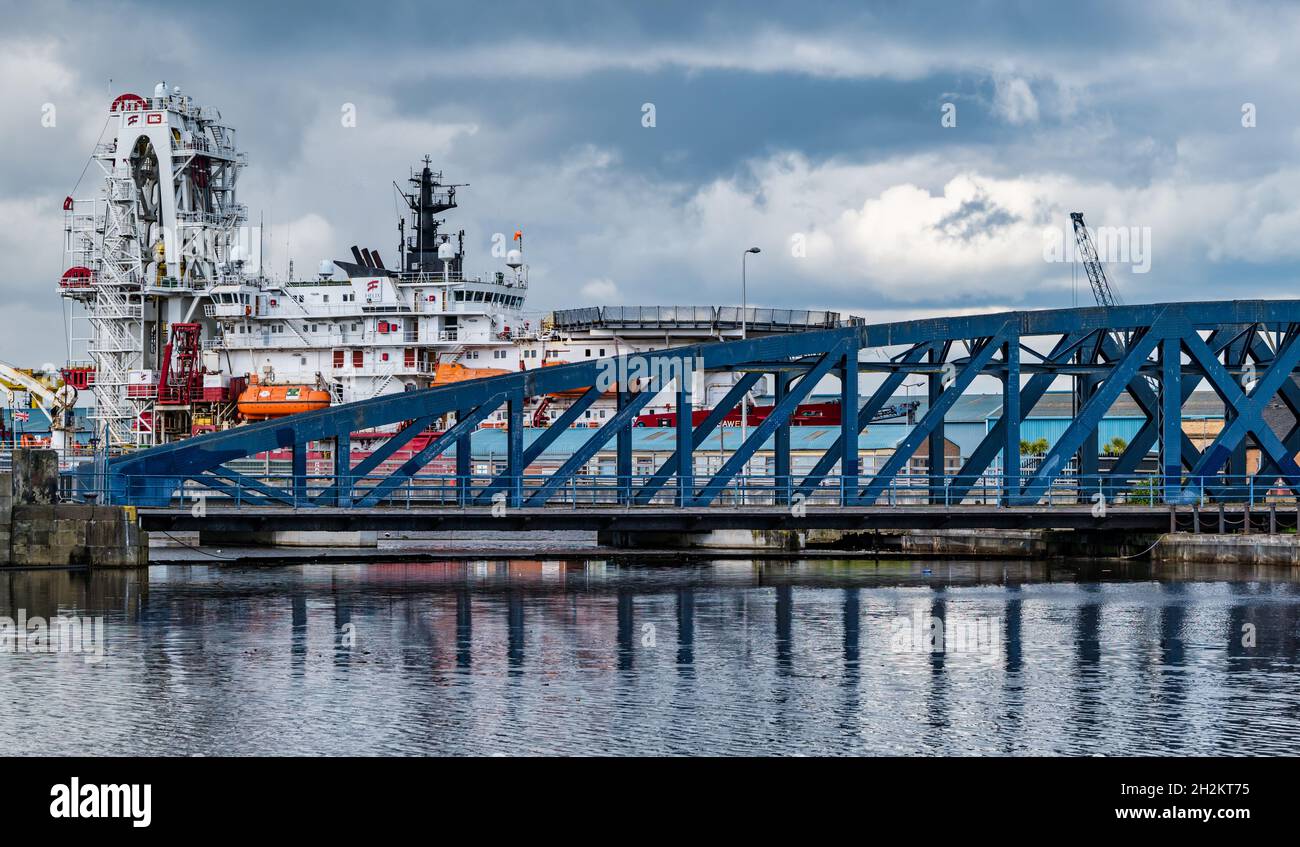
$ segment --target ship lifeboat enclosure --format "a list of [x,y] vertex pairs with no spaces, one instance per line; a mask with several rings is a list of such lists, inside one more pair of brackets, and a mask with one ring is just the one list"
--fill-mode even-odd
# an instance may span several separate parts
[[238,396],[237,409],[247,420],[264,420],[302,412],[324,409],[330,405],[330,395],[325,391],[310,385],[296,384],[261,384],[253,382]]
[[512,372],[504,369],[488,368],[470,368],[458,363],[437,363],[433,382],[435,386],[507,374]]
[[[562,391],[552,392],[550,396],[557,399],[575,399],[584,395],[588,389],[584,387]],[[602,392],[602,397],[607,398],[615,396],[618,391],[618,383],[614,382],[608,391]],[[541,367],[550,367],[571,363],[566,361],[544,361]],[[639,386],[635,385],[629,390],[635,393]],[[633,380],[630,382],[634,383],[637,381]]]

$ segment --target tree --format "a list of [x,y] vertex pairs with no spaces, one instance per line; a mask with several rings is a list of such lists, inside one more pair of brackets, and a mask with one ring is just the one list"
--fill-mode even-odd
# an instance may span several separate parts
[[1020,451],[1022,455],[1037,456],[1041,456],[1045,455],[1049,448],[1049,444],[1046,438],[1039,438],[1033,441],[1021,440],[1020,445]]

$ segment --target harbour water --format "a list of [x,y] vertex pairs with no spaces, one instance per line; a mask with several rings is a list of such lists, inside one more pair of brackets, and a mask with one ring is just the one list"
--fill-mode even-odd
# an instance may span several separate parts
[[1026,562],[722,562],[660,566],[514,560],[270,567],[176,565],[129,572],[21,571],[0,578],[0,614],[13,620],[102,619],[103,654],[51,651],[11,630],[0,651],[0,740],[9,754],[781,754],[1299,754],[1300,587],[1287,569],[1118,567],[1082,572]]

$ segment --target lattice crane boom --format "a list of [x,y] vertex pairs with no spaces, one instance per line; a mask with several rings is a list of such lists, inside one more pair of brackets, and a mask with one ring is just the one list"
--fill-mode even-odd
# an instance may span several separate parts
[[1083,212],[1075,212],[1070,215],[1080,256],[1084,264],[1095,299],[1099,306],[1112,307],[1120,305],[1111,288],[1103,267],[1084,222]]

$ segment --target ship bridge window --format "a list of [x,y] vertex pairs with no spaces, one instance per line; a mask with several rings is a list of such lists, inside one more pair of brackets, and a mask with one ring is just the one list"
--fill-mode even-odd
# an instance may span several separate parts
[[484,298],[484,293],[480,291],[478,292],[474,292],[474,302],[482,302]]

